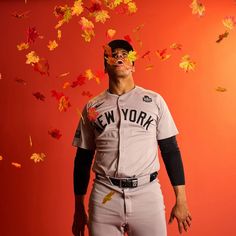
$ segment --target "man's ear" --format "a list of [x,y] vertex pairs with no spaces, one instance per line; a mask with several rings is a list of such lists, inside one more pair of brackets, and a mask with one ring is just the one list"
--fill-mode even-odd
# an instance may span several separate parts
[[132,66],[132,72],[135,72],[135,68],[136,67]]

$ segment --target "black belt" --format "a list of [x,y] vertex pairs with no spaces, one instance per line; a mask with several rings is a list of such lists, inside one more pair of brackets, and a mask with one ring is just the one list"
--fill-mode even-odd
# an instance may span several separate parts
[[[102,176],[98,174],[96,174],[96,178],[99,180],[103,179],[109,179],[112,184],[121,188],[134,188],[140,186],[139,183],[139,179],[143,178],[142,177],[136,178],[131,178],[133,177],[128,178],[124,178],[106,177]],[[150,178],[145,179],[145,181],[142,181],[142,185],[146,183],[151,182],[157,178],[158,173],[157,171],[150,174]]]

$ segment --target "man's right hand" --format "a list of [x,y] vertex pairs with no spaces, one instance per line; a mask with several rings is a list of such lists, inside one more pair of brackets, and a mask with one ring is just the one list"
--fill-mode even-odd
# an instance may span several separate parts
[[88,222],[88,218],[83,204],[80,204],[82,205],[76,207],[74,215],[73,225],[72,226],[72,231],[74,236],[84,236],[85,226]]

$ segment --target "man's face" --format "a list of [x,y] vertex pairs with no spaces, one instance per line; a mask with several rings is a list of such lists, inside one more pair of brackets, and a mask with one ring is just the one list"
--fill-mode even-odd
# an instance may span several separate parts
[[129,76],[133,71],[134,73],[134,68],[133,64],[128,58],[128,52],[125,50],[120,48],[116,48],[112,53],[112,58],[108,58],[107,65],[105,69],[105,70],[109,75],[110,76],[121,77],[125,77]]

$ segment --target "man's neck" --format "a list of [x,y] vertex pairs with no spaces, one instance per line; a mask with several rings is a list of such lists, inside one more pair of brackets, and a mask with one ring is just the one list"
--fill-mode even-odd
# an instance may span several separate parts
[[128,91],[132,90],[135,86],[134,82],[132,77],[128,79],[112,80],[110,78],[109,85],[109,92],[113,94],[120,95],[121,95],[128,92]]

